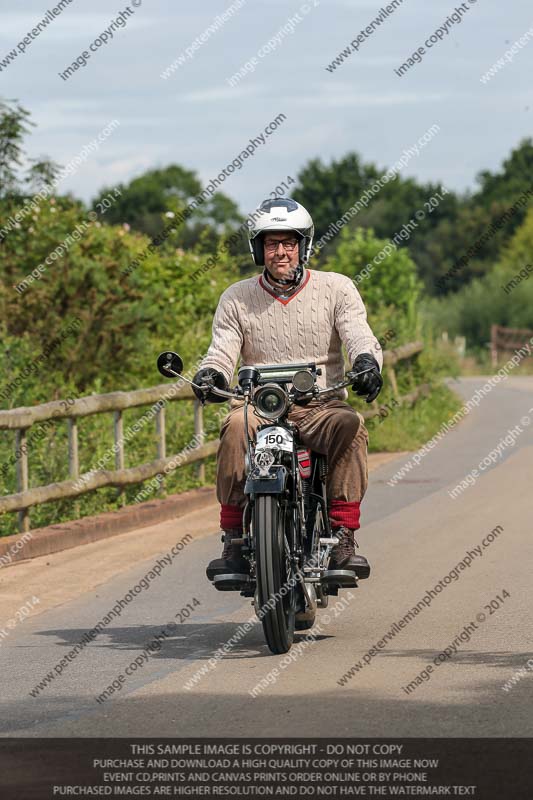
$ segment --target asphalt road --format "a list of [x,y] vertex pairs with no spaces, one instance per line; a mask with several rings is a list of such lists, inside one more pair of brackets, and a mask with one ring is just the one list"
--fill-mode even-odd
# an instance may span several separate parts
[[[294,662],[268,653],[259,622],[210,670],[208,661],[252,613],[250,602],[233,593],[217,593],[204,578],[205,563],[219,551],[214,506],[162,526],[82,548],[74,555],[46,559],[57,566],[52,581],[38,564],[6,569],[19,577],[17,603],[42,594],[31,615],[9,628],[0,616],[2,688],[1,736],[401,736],[532,736],[532,672],[525,665],[533,656],[530,614],[532,602],[533,378],[511,378],[499,385],[395,486],[387,483],[409,458],[405,454],[373,472],[364,504],[359,542],[373,565],[373,575],[348,597],[341,592],[318,617],[318,636],[296,650]],[[200,532],[116,618],[34,697],[29,693],[163,555],[190,530]],[[454,499],[448,494],[517,425],[510,444],[501,447],[495,463]],[[103,702],[95,699],[147,649],[153,654]],[[62,586],[81,584],[88,574],[97,586],[72,599],[60,599]],[[443,579],[443,586],[406,623],[393,627]],[[467,400],[484,381],[478,378],[461,380],[456,389]],[[119,575],[107,574],[108,559],[115,559],[129,552],[127,566]],[[508,692],[502,687],[520,668],[525,671]],[[468,552],[473,553],[469,567],[452,572]],[[342,686],[338,682],[358,661],[362,664]],[[188,619],[175,618],[189,603],[192,610]],[[149,536],[156,555],[141,548]],[[155,636],[167,635],[157,650]],[[297,634],[297,643],[305,642],[305,634]],[[263,681],[266,688],[249,693]]]

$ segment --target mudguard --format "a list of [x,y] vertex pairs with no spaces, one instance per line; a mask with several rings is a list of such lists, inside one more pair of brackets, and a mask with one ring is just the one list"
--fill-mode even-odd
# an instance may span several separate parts
[[245,484],[244,492],[248,495],[257,494],[280,494],[284,493],[287,485],[288,477],[288,472],[286,467],[282,465],[273,465],[268,468],[268,476],[261,476],[259,469],[254,469],[247,477]]

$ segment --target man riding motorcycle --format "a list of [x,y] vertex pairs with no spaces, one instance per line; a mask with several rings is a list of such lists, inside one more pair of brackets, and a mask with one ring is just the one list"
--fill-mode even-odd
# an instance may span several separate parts
[[[264,267],[262,274],[235,283],[222,293],[214,318],[211,344],[194,379],[194,384],[210,384],[228,390],[239,356],[243,365],[301,362],[316,362],[323,370],[317,381],[323,388],[341,382],[344,377],[343,343],[355,372],[367,371],[356,377],[352,389],[370,403],[377,397],[383,384],[380,372],[383,363],[381,348],[367,322],[365,306],[352,280],[338,273],[312,270],[306,266],[311,252],[314,230],[312,218],[304,207],[288,197],[264,201],[253,216],[253,225],[249,230],[249,245],[255,265]],[[367,456],[368,435],[362,416],[346,403],[346,390],[293,407],[288,418],[297,425],[302,445],[328,457],[328,497],[332,532],[340,541],[332,550],[329,569],[351,570],[361,579],[370,575],[370,564],[363,555],[355,553],[354,531],[359,529],[360,505],[368,485]],[[242,537],[246,447],[242,403],[235,403],[222,425],[217,460],[217,498],[221,506],[220,521],[224,545],[221,557],[210,562],[205,573],[211,581],[216,574],[249,573],[248,563],[241,553],[241,545],[231,541]],[[224,402],[224,397],[194,388],[197,397],[210,402]],[[257,417],[248,418],[249,430],[254,431],[261,422]]]

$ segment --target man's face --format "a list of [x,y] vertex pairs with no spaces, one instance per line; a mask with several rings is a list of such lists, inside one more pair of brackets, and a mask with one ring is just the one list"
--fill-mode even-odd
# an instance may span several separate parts
[[271,231],[266,234],[264,238],[264,257],[266,267],[273,277],[279,279],[284,279],[292,277],[299,262],[299,255],[298,238],[292,231]]

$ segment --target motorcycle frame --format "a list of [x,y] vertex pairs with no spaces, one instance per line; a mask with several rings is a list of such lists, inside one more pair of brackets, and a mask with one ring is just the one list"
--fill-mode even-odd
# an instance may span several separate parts
[[[287,391],[290,403],[283,416],[274,420],[267,419],[255,410],[255,414],[266,421],[256,429],[253,439],[249,434],[248,419],[249,407],[254,405],[249,396],[244,397],[244,421],[247,443],[247,463],[244,493],[248,497],[243,513],[243,538],[248,546],[252,580],[255,584],[255,547],[251,523],[255,494],[283,495],[287,512],[293,514],[295,541],[287,541],[293,573],[298,578],[307,609],[317,605],[307,584],[320,584],[321,577],[325,571],[332,543],[321,546],[321,541],[315,542],[315,520],[320,508],[326,537],[331,539],[331,526],[329,521],[326,489],[327,463],[325,456],[312,452],[312,471],[310,479],[309,508],[305,509],[302,480],[296,451],[300,445],[296,426],[288,420],[288,414],[294,402]],[[290,455],[290,467],[282,463],[283,459],[279,452],[275,462],[268,467],[269,476],[253,477],[256,436],[257,432],[280,426],[291,432],[293,445]],[[245,587],[240,594],[250,596],[252,587]],[[310,557],[312,566],[305,566],[305,557]],[[310,520],[309,513],[313,511],[313,502],[315,507]]]

